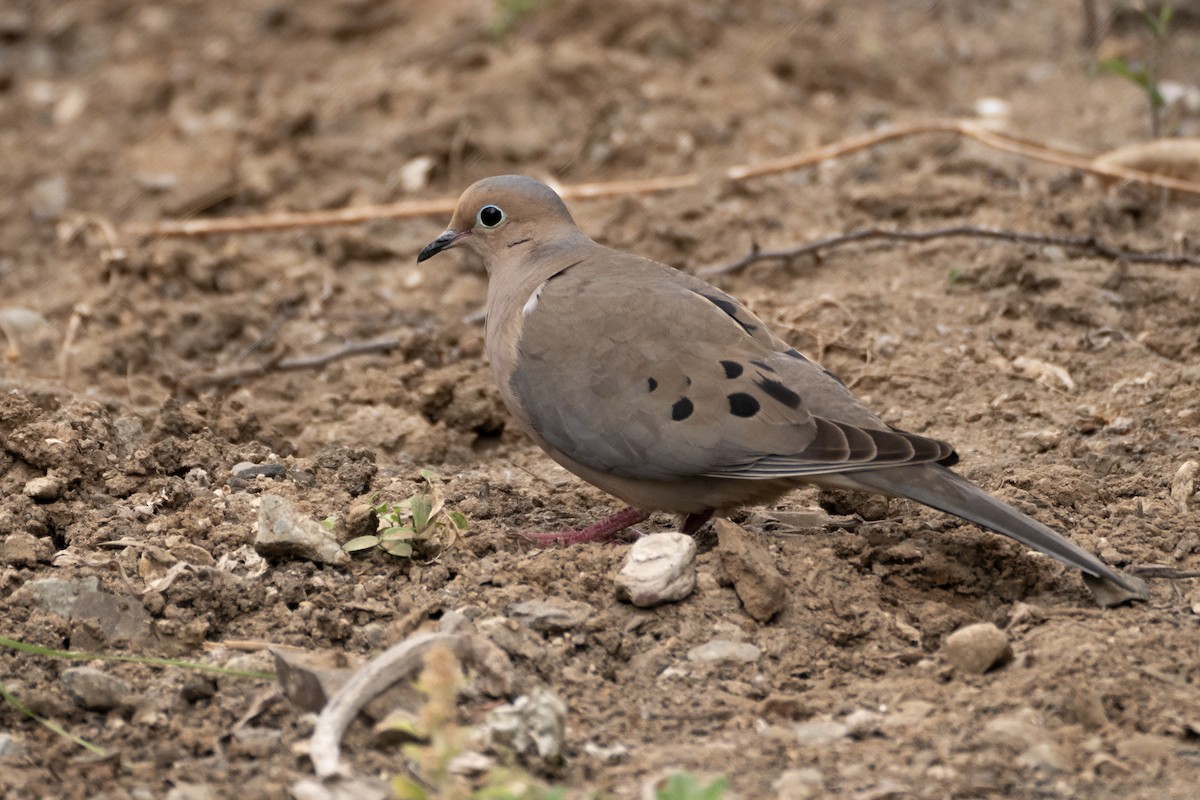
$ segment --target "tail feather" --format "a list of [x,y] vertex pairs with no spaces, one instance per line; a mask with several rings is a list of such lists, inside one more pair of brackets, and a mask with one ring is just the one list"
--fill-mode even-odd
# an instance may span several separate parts
[[988,529],[1010,537],[1031,548],[1049,555],[1094,577],[1106,580],[1144,600],[1148,593],[1145,582],[1138,578],[1117,572],[1094,555],[1084,550],[1056,532],[989,494],[954,472],[935,464],[922,464],[841,474],[839,483],[842,488],[855,488],[913,500],[962,518]]

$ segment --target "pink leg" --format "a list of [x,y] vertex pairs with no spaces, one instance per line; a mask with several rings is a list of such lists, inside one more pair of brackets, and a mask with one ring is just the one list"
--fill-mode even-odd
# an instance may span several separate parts
[[579,531],[568,529],[555,533],[522,532],[520,536],[533,543],[543,546],[552,546],[557,545],[566,546],[589,542],[609,542],[620,532],[647,519],[650,513],[632,508],[626,508]]

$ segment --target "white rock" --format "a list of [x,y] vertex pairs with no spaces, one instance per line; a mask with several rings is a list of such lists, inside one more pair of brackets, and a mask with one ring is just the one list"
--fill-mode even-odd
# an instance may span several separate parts
[[61,495],[63,488],[62,483],[56,478],[48,474],[47,476],[30,479],[24,486],[24,494],[38,502],[52,502],[57,500]]
[[714,663],[752,663],[758,661],[762,654],[761,649],[751,643],[716,639],[689,650],[687,657],[692,661]]
[[792,727],[792,733],[796,741],[801,744],[816,746],[823,746],[848,736],[850,732],[849,728],[844,724],[830,720],[814,720],[797,724]]
[[649,607],[686,598],[694,591],[696,580],[694,565],[696,545],[692,538],[681,533],[662,533],[645,536],[634,543],[616,579],[616,596],[639,607]]
[[960,629],[949,635],[942,644],[942,652],[946,659],[959,671],[972,674],[982,674],[994,666],[1008,659],[1012,655],[1007,636],[998,627],[991,623],[977,623]]
[[777,800],[807,800],[822,796],[824,788],[824,779],[820,770],[813,767],[785,770],[774,783],[773,788],[776,793]]

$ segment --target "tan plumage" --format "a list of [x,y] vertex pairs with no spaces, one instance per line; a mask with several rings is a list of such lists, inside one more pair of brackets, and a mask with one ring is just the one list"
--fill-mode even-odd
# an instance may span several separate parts
[[[483,180],[466,189],[446,231],[420,253],[419,262],[455,245],[469,248],[482,258],[489,272],[486,349],[503,401],[517,421],[551,457],[567,469],[643,512],[658,510],[689,515],[685,529],[694,530],[715,511],[771,500],[804,482],[910,498],[989,527],[1136,594],[1145,591],[1139,580],[1117,573],[1090,554],[946,469],[958,459],[951,446],[941,441],[892,429],[862,404],[838,379],[788,346],[736,300],[702,281],[670,267],[596,244],[576,227],[564,203],[548,186],[518,175]],[[645,515],[628,513],[568,539],[600,538]]]

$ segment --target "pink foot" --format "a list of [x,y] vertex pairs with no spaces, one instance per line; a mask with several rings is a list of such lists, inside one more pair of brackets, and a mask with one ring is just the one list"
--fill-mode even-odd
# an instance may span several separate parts
[[624,530],[649,518],[649,513],[632,508],[627,508],[578,531],[567,529],[554,533],[523,532],[519,534],[524,539],[541,546],[567,546],[590,542],[606,542],[611,541]]

